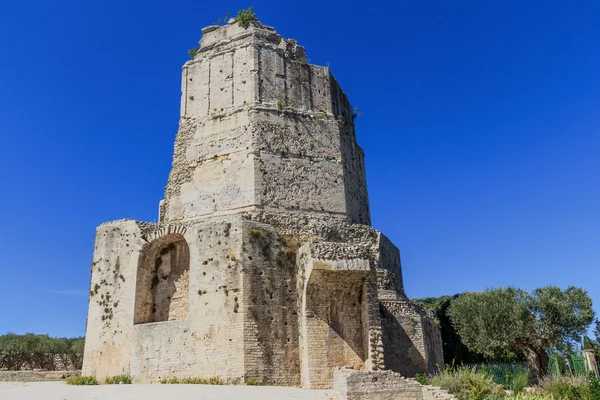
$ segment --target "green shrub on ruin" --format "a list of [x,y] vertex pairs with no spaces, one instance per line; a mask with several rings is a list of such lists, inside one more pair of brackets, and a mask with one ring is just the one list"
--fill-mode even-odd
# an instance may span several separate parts
[[253,10],[253,6],[251,6],[247,9],[239,10],[237,15],[236,20],[240,25],[244,27],[248,27],[252,22],[258,22],[259,20]]

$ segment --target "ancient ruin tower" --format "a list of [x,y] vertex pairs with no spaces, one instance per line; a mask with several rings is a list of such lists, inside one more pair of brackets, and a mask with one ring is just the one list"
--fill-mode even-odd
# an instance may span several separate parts
[[96,231],[83,374],[100,377],[130,373],[139,383],[173,377],[216,377],[235,384],[250,379],[266,384],[327,388],[333,385],[333,371],[338,367],[371,370],[389,369],[407,375],[433,370],[442,361],[440,331],[424,312],[405,298],[398,248],[371,226],[362,149],[356,143],[351,105],[327,67],[308,64],[303,48],[293,40],[285,40],[271,28],[255,22],[245,27],[232,20],[226,25],[203,28],[198,54],[183,66],[180,128],[175,143],[173,164],[156,224],[125,219],[102,224]]

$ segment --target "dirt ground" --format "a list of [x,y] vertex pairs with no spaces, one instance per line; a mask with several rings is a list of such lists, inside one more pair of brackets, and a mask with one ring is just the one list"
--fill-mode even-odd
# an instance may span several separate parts
[[0,400],[189,400],[283,400],[287,399],[308,400],[331,400],[333,391],[313,390],[308,390],[296,388],[282,387],[238,386],[232,385],[217,386],[207,385],[172,385],[150,384],[115,385],[81,386],[70,386],[60,382],[36,382],[26,383],[0,382]]

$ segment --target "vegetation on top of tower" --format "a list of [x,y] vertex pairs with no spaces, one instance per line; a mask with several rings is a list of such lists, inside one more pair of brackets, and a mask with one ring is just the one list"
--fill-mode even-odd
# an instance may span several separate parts
[[188,49],[188,53],[191,59],[194,59],[198,52],[200,48],[199,46],[193,48],[189,50]]
[[214,22],[214,26],[215,25],[227,24],[230,17],[230,13],[228,11],[224,17],[220,17]]
[[240,25],[244,27],[248,27],[251,22],[258,22],[259,20],[255,13],[254,12],[253,6],[251,6],[247,9],[239,10],[237,15],[236,20]]
[[[254,12],[253,6],[249,6],[247,9],[243,9],[238,11],[235,21],[239,23],[242,27],[246,28],[253,22],[259,22],[259,19]],[[230,17],[229,11],[224,17],[219,17],[213,24],[216,25],[227,24]],[[188,50],[188,53],[191,59],[193,60],[199,52],[200,48],[199,46],[193,48]]]

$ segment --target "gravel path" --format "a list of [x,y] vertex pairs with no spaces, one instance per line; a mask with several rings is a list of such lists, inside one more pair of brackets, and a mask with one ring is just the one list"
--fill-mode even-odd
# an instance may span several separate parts
[[308,400],[330,400],[332,396],[332,391],[298,389],[300,388],[278,387],[239,386],[231,385],[218,386],[206,385],[171,385],[149,384],[115,385],[81,386],[70,386],[60,382],[46,382],[14,383],[0,382],[0,400],[7,400],[239,400],[283,400],[287,399]]

